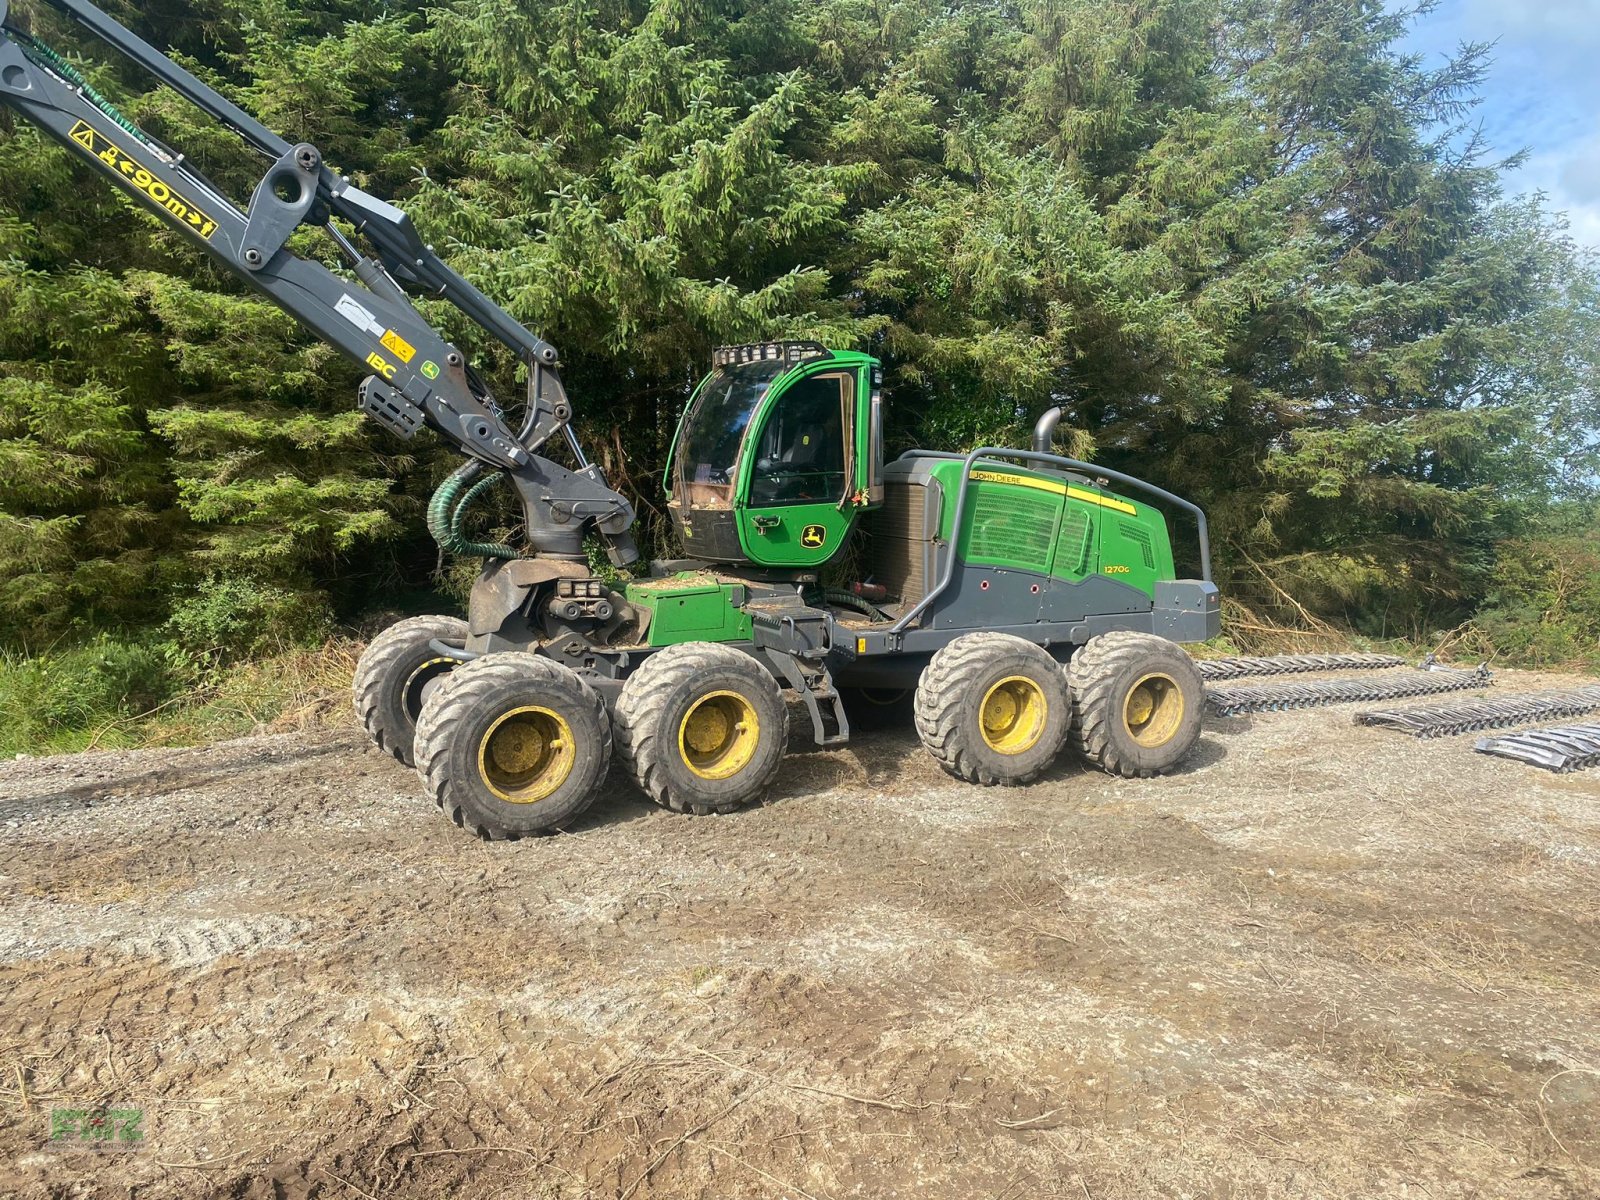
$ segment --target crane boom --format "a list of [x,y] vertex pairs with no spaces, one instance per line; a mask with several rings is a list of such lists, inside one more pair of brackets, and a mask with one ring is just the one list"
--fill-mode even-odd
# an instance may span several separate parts
[[[44,0],[101,41],[165,83],[272,161],[245,206],[234,203],[190,162],[125,119],[51,49],[9,22],[9,0],[0,0],[0,101],[99,171],[331,346],[371,372],[358,389],[361,410],[404,438],[426,424],[478,465],[501,470],[511,478],[522,501],[529,545],[536,554],[581,559],[584,534],[595,531],[619,566],[638,558],[631,539],[633,508],[586,459],[571,425],[572,410],[558,375],[558,352],[457,273],[421,239],[406,212],[362,190],[328,167],[316,145],[286,141],[104,12],[83,0]],[[446,300],[516,355],[530,373],[527,412],[521,430],[512,430],[490,392],[458,348],[432,327],[407,293]],[[288,240],[301,225],[321,228],[333,239],[354,280],[289,250]],[[538,451],[559,432],[576,458],[576,471],[551,462]],[[342,221],[371,251],[365,254],[334,222]]]

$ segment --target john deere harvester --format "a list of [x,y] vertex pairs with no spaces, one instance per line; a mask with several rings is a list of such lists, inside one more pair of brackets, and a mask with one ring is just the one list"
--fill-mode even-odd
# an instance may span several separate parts
[[[553,348],[476,290],[420,241],[407,215],[332,172],[314,145],[287,143],[90,3],[48,1],[242,137],[268,164],[247,206],[227,198],[184,157],[127,121],[50,48],[12,25],[0,0],[0,101],[36,124],[372,375],[360,386],[360,408],[402,438],[430,427],[467,459],[433,496],[428,525],[445,549],[485,560],[464,620],[442,615],[401,620],[372,642],[355,673],[355,708],[375,743],[419,772],[430,795],[459,824],[489,839],[558,830],[589,806],[615,758],[646,796],[681,813],[727,812],[758,797],[775,776],[789,741],[789,696],[803,705],[816,745],[847,743],[852,719],[908,696],[920,740],[948,772],[975,784],[1023,784],[1041,774],[1068,744],[1093,764],[1123,776],[1149,776],[1178,764],[1199,736],[1201,678],[1180,645],[1216,635],[1220,618],[1203,513],[1188,502],[1132,477],[1051,453],[1057,409],[1041,417],[1031,449],[914,450],[885,461],[882,367],[870,355],[799,341],[722,348],[686,405],[667,466],[669,509],[684,556],[638,570],[630,504],[583,455]],[[421,316],[410,294],[447,299],[526,364],[529,391],[515,424],[464,356]],[[513,487],[525,518],[523,546],[474,543],[462,531],[467,506],[497,484]],[[1194,519],[1201,578],[1177,580],[1169,529],[1158,504]],[[323,228],[347,264],[342,274],[290,252],[286,240],[302,225]],[[595,576],[584,551],[597,538],[626,582]],[[823,586],[844,561],[857,565],[838,587]],[[552,441],[565,444],[566,467],[544,455]]]

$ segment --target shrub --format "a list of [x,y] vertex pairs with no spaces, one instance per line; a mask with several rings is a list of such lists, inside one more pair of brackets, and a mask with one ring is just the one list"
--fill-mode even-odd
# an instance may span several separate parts
[[287,649],[321,643],[330,634],[330,622],[323,598],[240,577],[212,575],[174,606],[166,628],[187,657],[207,671]]
[[1474,622],[1508,660],[1531,666],[1549,667],[1575,665],[1600,666],[1600,551],[1595,540],[1600,536],[1600,522],[1591,522],[1589,529],[1501,542],[1491,588]]

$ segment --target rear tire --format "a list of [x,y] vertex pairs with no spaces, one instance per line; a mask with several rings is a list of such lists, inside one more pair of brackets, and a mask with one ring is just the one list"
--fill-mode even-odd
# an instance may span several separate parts
[[961,636],[935,654],[919,680],[915,698],[916,725],[921,742],[948,772],[966,781],[986,785],[1016,786],[1032,781],[1053,762],[1065,742],[1070,728],[1070,697],[1060,664],[1039,646],[1014,636],[987,631]]
[[414,743],[416,722],[427,696],[457,664],[455,660],[438,655],[428,644],[433,640],[459,645],[468,640],[467,622],[453,617],[432,615],[408,618],[394,623],[373,639],[361,657],[354,673],[353,698],[357,715],[374,744],[405,765],[415,766]]
[[788,739],[788,711],[778,684],[760,662],[737,649],[714,643],[685,643],[655,652],[627,679],[614,709],[618,756],[642,792],[666,808],[700,815],[730,812],[758,798],[778,772]]
[[590,805],[608,770],[612,746],[610,721],[602,698],[574,671],[548,659],[521,651],[486,655],[456,668],[428,699],[417,724],[417,768],[431,797],[454,822],[488,841],[554,832],[566,826]]
[[1179,645],[1153,634],[1119,630],[1092,638],[1072,659],[1073,743],[1086,760],[1110,773],[1126,777],[1148,778],[1171,769],[1187,755],[1200,736],[1205,692],[1197,666]]

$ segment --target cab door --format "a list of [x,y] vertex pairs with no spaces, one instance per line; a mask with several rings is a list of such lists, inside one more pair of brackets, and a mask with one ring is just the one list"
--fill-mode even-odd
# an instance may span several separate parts
[[856,367],[815,370],[787,383],[779,394],[769,397],[754,429],[747,437],[740,474],[741,542],[748,559],[767,566],[802,568],[823,565],[842,549],[855,518],[856,412],[860,372]]

